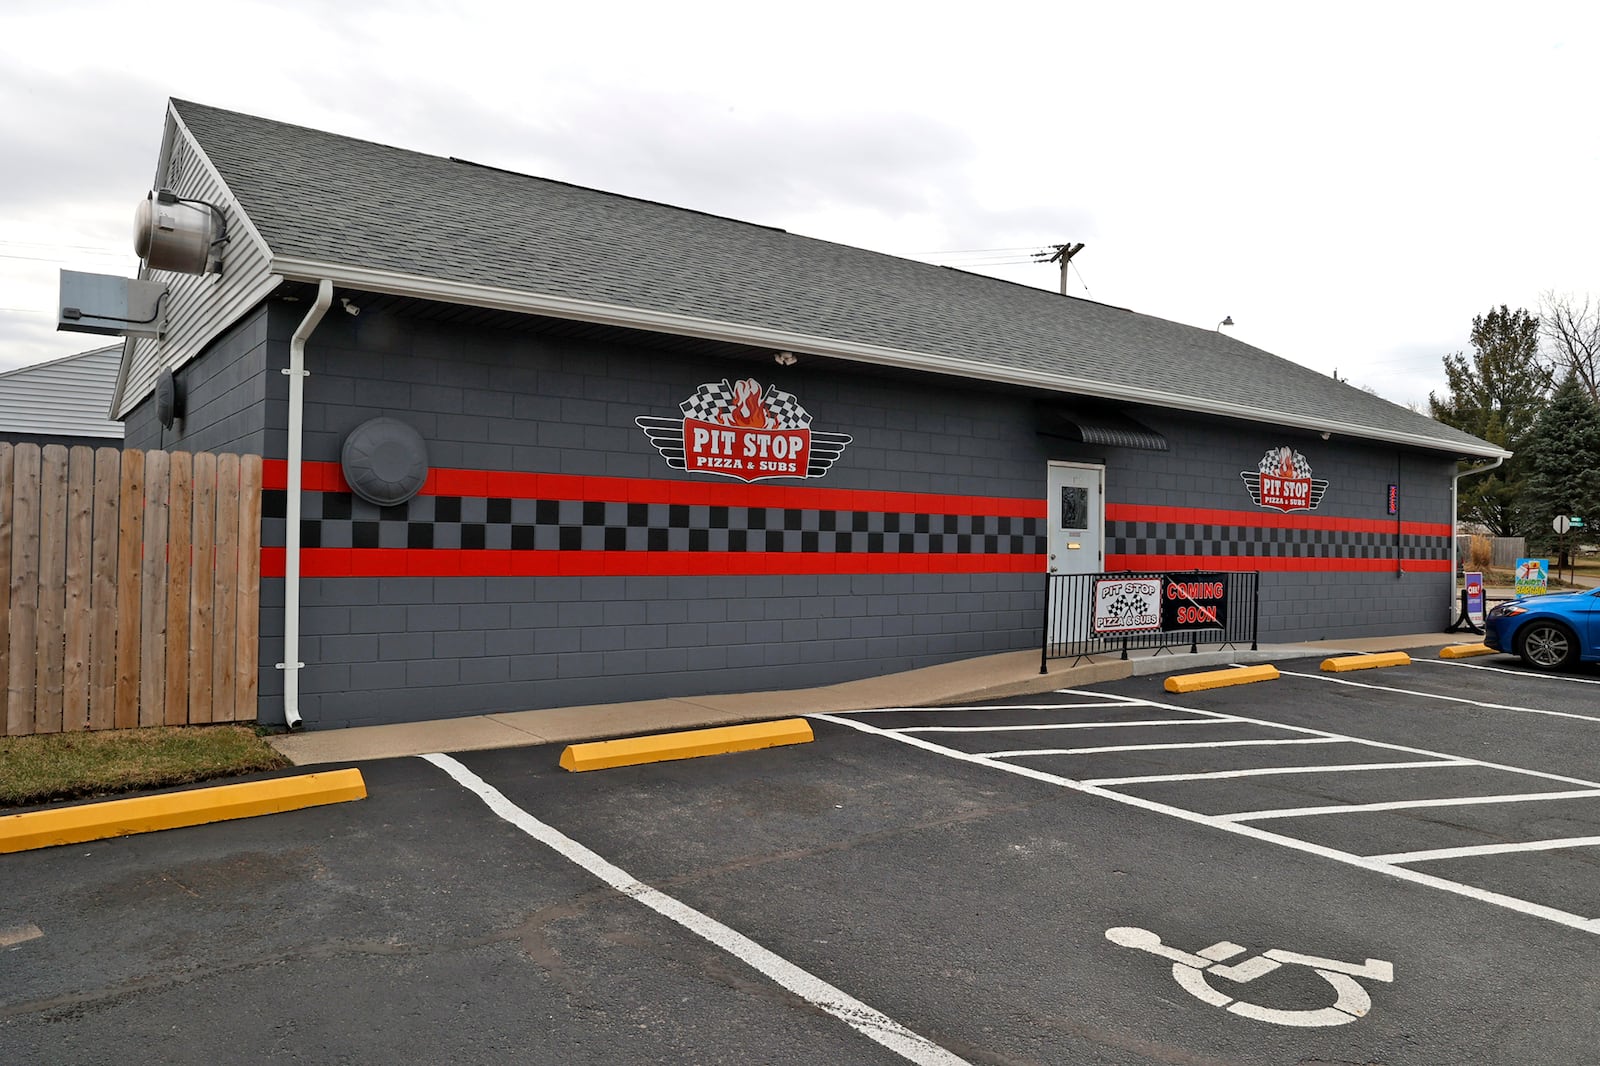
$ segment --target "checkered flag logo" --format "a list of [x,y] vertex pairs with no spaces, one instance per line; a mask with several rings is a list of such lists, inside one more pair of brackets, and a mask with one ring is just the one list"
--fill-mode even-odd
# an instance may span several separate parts
[[1312,471],[1309,461],[1300,453],[1288,447],[1268,449],[1258,464],[1258,472],[1264,475],[1301,479],[1310,479]]
[[1127,628],[1138,623],[1138,610],[1144,603],[1143,597],[1124,590],[1106,607],[1106,615],[1116,624],[1117,628]]
[[775,386],[769,386],[763,398],[763,403],[775,428],[790,429],[808,429],[813,418],[791,393],[780,390]]
[[[739,391],[726,378],[721,381],[701,384],[694,394],[679,406],[686,418],[723,425],[737,424],[734,415],[739,398]],[[809,428],[812,417],[793,395],[774,386],[769,386],[758,402],[767,415],[767,428],[782,429],[800,429]],[[755,385],[753,381],[743,384],[747,387]]]
[[[1311,465],[1304,455],[1288,446],[1267,449],[1255,470],[1241,472],[1241,477],[1245,482],[1255,504],[1286,512],[1292,510],[1313,510],[1317,508],[1329,484],[1327,479],[1313,479]],[[1309,490],[1303,505],[1287,506],[1283,502],[1263,501],[1261,486],[1263,477],[1309,482]]]
[[725,379],[719,382],[701,384],[693,395],[680,404],[680,408],[686,418],[712,423],[725,424],[729,421],[733,405],[734,391],[729,382]]
[[[751,431],[804,431],[809,438],[806,468],[797,476],[812,478],[824,476],[853,439],[845,434],[812,431],[812,416],[793,394],[769,385],[764,391],[754,378],[731,382],[727,379],[700,384],[694,394],[680,404],[682,420],[640,415],[635,421],[672,469],[689,469],[689,457],[684,435],[685,420]],[[720,469],[710,469],[703,473],[725,473]],[[728,473],[749,480],[753,478],[735,473]]]
[[1099,581],[1095,582],[1094,631],[1099,634],[1152,631],[1160,629],[1160,585],[1158,581],[1134,580],[1130,581]]

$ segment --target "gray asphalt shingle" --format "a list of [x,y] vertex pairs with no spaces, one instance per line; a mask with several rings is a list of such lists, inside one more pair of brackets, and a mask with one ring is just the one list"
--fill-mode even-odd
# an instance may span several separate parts
[[178,113],[276,256],[294,257],[755,326],[1052,376],[1093,395],[1097,384],[1158,390],[1177,408],[1206,410],[1215,403],[1239,405],[1285,421],[1328,419],[1364,428],[1377,437],[1410,433],[1468,453],[1494,450],[1480,440],[1226,335],[1084,300],[671,206],[450,160],[183,101],[173,101]]

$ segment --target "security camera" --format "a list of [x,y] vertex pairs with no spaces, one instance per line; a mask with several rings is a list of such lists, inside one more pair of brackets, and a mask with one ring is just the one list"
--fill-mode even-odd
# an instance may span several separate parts
[[352,316],[357,316],[361,313],[360,308],[356,305],[347,297],[341,299],[341,303],[345,311]]

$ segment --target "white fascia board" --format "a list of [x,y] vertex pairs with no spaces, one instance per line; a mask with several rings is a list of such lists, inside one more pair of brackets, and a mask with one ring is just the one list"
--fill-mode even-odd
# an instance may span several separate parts
[[286,279],[313,282],[326,278],[341,286],[378,293],[594,323],[788,351],[1057,392],[1223,416],[1247,421],[1401,444],[1460,455],[1492,457],[1511,455],[1492,445],[1474,446],[1406,432],[1387,432],[1333,420],[1296,418],[1247,406],[1175,395],[1155,390],[982,363],[952,357],[799,334],[781,330],[651,310],[348,265],[279,256],[272,259],[270,270]]

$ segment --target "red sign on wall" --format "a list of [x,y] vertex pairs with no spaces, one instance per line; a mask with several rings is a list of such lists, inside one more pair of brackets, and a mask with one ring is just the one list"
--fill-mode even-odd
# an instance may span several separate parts
[[1241,476],[1245,481],[1253,499],[1258,506],[1285,512],[1316,509],[1328,485],[1327,480],[1313,478],[1309,461],[1300,453],[1286,446],[1267,450],[1258,464],[1257,470],[1241,472]]
[[686,418],[682,424],[686,470],[721,473],[747,480],[783,476],[806,477],[809,469],[811,434],[809,429],[780,429],[736,427]]
[[764,390],[753,378],[731,383],[726,380],[700,385],[695,394],[681,404],[682,420],[642,416],[635,420],[671,467],[754,482],[763,479],[820,477],[827,472],[853,438],[846,435],[812,431],[811,416],[792,395],[773,386]]

